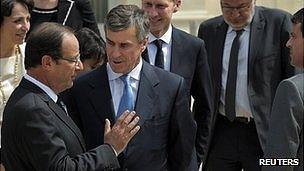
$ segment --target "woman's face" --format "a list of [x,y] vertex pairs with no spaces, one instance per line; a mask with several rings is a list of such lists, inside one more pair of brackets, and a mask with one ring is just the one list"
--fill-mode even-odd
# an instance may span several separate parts
[[30,27],[30,14],[28,10],[24,5],[17,2],[15,2],[12,11],[11,15],[7,17],[4,17],[4,20],[1,26],[1,36],[6,43],[14,45],[23,43],[26,35]]

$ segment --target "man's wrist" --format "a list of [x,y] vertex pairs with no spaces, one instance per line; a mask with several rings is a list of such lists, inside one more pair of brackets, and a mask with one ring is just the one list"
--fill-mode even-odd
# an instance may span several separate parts
[[113,151],[114,152],[116,157],[118,156],[118,154],[114,147],[112,147],[114,146],[108,143],[103,143],[106,145],[110,146]]

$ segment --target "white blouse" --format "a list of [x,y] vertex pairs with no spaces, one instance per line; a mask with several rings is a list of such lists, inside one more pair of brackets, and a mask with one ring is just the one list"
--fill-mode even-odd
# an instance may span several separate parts
[[[7,101],[15,88],[17,87],[26,71],[25,72],[24,61],[24,50],[25,44],[21,44],[23,45],[19,45],[20,53],[19,55],[5,58],[0,58],[0,132],[1,130],[3,113],[4,109],[5,106]],[[1,137],[0,135],[0,139],[1,141]]]

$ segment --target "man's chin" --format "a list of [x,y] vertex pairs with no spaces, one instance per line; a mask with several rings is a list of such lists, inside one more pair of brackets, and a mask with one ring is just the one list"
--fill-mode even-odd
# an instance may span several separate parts
[[246,28],[246,24],[231,24],[230,26],[235,30],[240,30],[244,28],[245,26]]
[[239,30],[244,28],[250,23],[245,22],[239,23],[234,23],[227,21],[226,22],[227,24],[235,30]]
[[73,87],[73,82],[72,82],[68,85],[67,85],[63,91],[64,91]]
[[20,45],[23,44],[25,39],[21,39],[17,40],[16,44]]
[[163,30],[158,27],[153,27],[155,28],[151,27],[150,30],[150,31],[153,35],[157,37],[161,34],[162,31]]

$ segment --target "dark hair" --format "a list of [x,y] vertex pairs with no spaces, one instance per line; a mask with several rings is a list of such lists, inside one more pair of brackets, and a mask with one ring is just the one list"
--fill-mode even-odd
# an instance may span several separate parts
[[301,9],[294,14],[291,20],[292,20],[292,23],[296,24],[301,23],[302,38],[303,37],[304,37],[303,22],[304,8]]
[[105,44],[104,40],[95,33],[95,32],[88,28],[83,28],[76,32],[76,38],[78,39],[80,48],[80,58],[83,63],[84,60],[91,59],[95,59],[96,61],[103,62],[106,60]]
[[3,24],[4,18],[4,17],[8,17],[11,16],[12,12],[12,10],[15,4],[18,3],[22,4],[27,10],[28,8],[28,10],[30,14],[32,9],[34,5],[34,4],[33,0],[1,0],[1,25]]
[[74,35],[73,31],[70,28],[57,23],[45,22],[36,27],[30,34],[27,40],[25,51],[25,67],[26,69],[40,65],[41,65],[41,60],[44,55],[48,55],[52,57],[54,59],[59,59],[62,55],[62,44],[64,36],[69,36]]
[[147,36],[149,32],[149,21],[148,14],[137,6],[135,5],[119,5],[110,10],[110,11],[106,16],[104,25],[105,31],[108,29],[115,32],[125,30],[131,27],[135,26],[137,39],[140,42],[144,40]]

